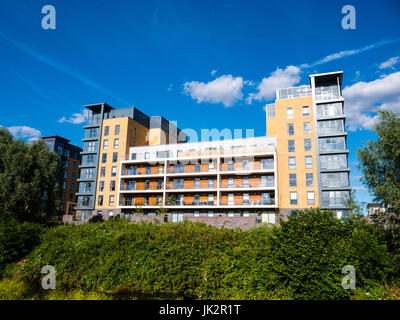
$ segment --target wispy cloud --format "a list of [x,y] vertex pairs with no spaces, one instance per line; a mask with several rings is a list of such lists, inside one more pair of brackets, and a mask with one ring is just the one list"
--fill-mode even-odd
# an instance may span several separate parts
[[60,119],[58,121],[59,123],[63,123],[65,122],[73,124],[80,124],[86,122],[88,118],[88,111],[87,109],[83,109],[80,113],[75,113],[70,117],[68,119],[64,116]]
[[217,72],[217,69],[216,71],[215,69],[211,71],[210,73],[213,77]]
[[400,40],[400,39],[385,39],[358,49],[348,50],[341,51],[333,54],[331,54],[321,59],[311,63],[305,63],[300,65],[299,68],[303,69],[304,68],[310,68],[335,60],[354,55],[373,49],[377,48],[381,46],[393,43],[399,42]]
[[399,56],[395,56],[397,57],[392,57],[387,60],[379,65],[379,69],[385,69],[390,68],[394,69],[394,65],[398,63],[400,58]]
[[68,66],[58,62],[54,61],[53,59],[33,50],[24,44],[12,39],[1,32],[0,33],[0,37],[16,47],[27,54],[33,57],[39,61],[57,70],[58,71],[70,76],[79,81],[90,87],[99,91],[127,105],[129,104],[128,102],[106,89],[96,82],[90,79],[76,70]]

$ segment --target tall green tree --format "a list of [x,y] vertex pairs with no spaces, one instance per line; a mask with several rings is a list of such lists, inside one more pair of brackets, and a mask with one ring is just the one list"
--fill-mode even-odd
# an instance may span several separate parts
[[44,141],[41,140],[33,142],[25,143],[20,139],[14,139],[10,133],[4,128],[0,128],[0,220],[4,220],[15,219],[21,221],[35,221],[40,220],[41,215],[49,216],[55,215],[61,204],[60,197],[60,187],[58,183],[62,170],[59,164],[59,157],[55,152],[49,151]]
[[358,157],[360,162],[359,166],[363,174],[362,181],[374,195],[376,201],[382,202],[386,206],[386,211],[380,212],[374,216],[372,218],[384,228],[390,239],[389,246],[400,254],[400,145],[400,116],[390,111],[379,111],[377,117],[375,128],[377,136],[377,141],[368,141],[366,145],[357,151]]

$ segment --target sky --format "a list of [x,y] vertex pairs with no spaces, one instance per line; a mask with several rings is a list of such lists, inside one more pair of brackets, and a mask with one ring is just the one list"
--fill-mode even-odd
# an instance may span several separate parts
[[[150,116],[160,115],[177,123],[180,128],[195,130],[200,135],[202,129],[254,129],[255,136],[265,135],[265,104],[273,102],[276,88],[309,84],[308,74],[342,70],[349,155],[350,177],[359,201],[370,203],[373,199],[361,182],[356,152],[365,142],[376,138],[373,127],[375,113],[378,108],[400,112],[400,2],[395,0],[369,1],[229,1],[135,1],[121,0],[71,1],[50,0],[22,1],[0,0],[0,84],[1,104],[0,125],[9,129],[12,134],[25,140],[33,140],[46,135],[59,135],[82,147],[83,126],[86,119],[84,105],[105,102],[116,108],[134,106]],[[42,7],[49,4],[55,7],[56,13],[56,29],[43,29],[42,20],[46,13],[42,13]],[[355,9],[355,29],[344,29],[342,7],[350,3]]]

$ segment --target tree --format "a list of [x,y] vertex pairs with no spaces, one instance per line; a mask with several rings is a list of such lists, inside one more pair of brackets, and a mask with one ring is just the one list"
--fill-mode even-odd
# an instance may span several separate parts
[[21,221],[36,221],[41,219],[41,215],[49,216],[56,214],[61,204],[60,197],[60,189],[58,184],[59,178],[62,174],[62,168],[59,164],[59,156],[54,152],[49,151],[44,141],[41,140],[30,143],[24,143],[21,139],[15,140],[6,129],[0,128],[0,218],[5,220],[14,219]]
[[377,117],[375,128],[377,136],[377,141],[368,141],[366,145],[362,148],[357,150],[358,157],[360,162],[359,166],[363,174],[362,181],[374,195],[375,201],[382,202],[386,209],[372,218],[384,228],[388,238],[388,244],[390,248],[400,254],[400,150],[399,146],[400,138],[400,116],[390,111],[379,111]]

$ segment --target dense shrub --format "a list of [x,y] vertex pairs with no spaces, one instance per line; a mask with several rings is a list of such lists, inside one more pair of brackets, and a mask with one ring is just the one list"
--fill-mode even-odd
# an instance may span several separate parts
[[90,292],[120,299],[127,298],[179,298],[224,299],[339,299],[350,298],[351,290],[345,290],[341,287],[343,275],[341,271],[344,265],[354,265],[357,271],[357,283],[366,284],[376,281],[382,281],[390,271],[390,259],[385,248],[372,233],[336,219],[331,212],[322,212],[318,210],[310,210],[291,217],[279,227],[260,227],[245,231],[216,228],[197,223],[173,223],[158,225],[146,223],[134,224],[123,221],[109,221],[93,224],[61,226],[49,229],[44,236],[41,244],[28,257],[21,271],[24,281],[31,287],[36,287],[40,292],[41,269],[45,264],[53,265],[57,272],[57,292]]
[[35,246],[39,244],[41,232],[43,234],[44,227],[38,224],[26,222],[20,223],[12,220],[5,222],[7,221],[0,222],[0,276],[7,264],[15,262],[25,257]]

